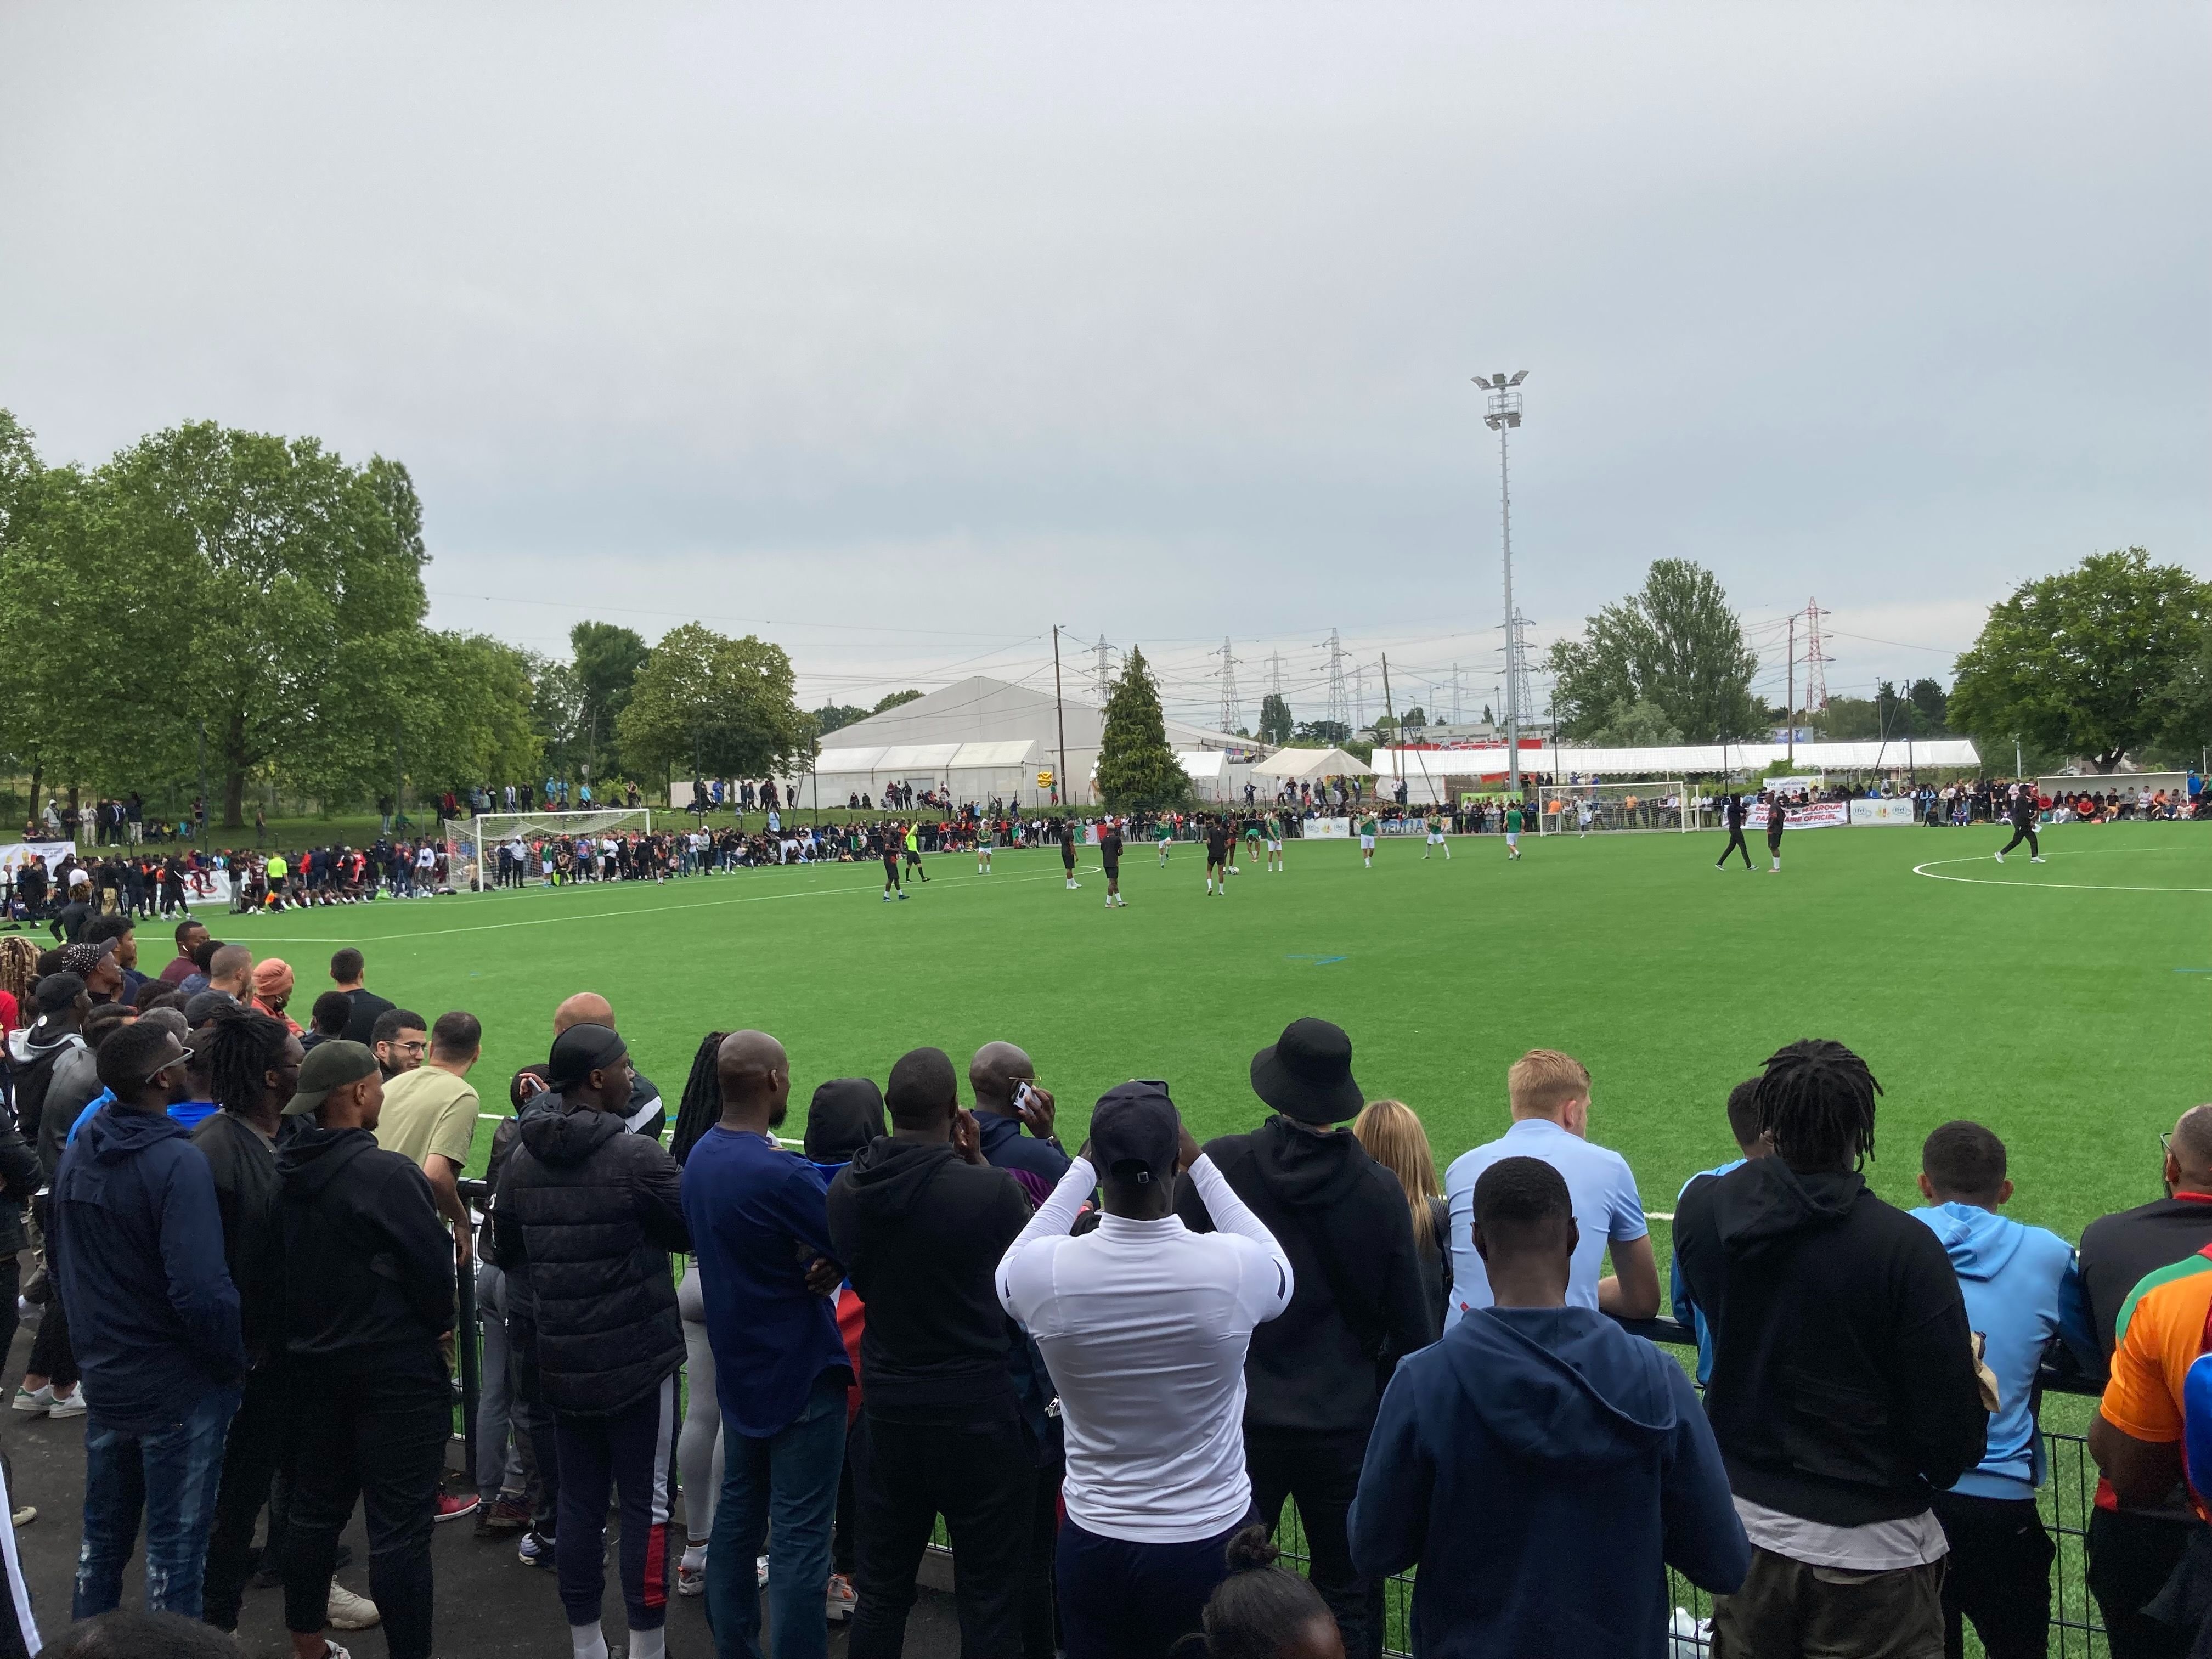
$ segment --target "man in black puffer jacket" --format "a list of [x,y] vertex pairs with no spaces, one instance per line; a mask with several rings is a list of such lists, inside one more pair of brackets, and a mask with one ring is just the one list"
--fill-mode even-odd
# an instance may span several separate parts
[[620,1563],[633,1659],[660,1659],[675,1557],[668,1549],[672,1468],[681,1419],[675,1378],[686,1353],[668,1252],[689,1249],[677,1164],[654,1140],[626,1132],[624,1119],[634,1075],[623,1041],[608,1026],[581,1023],[556,1036],[547,1066],[550,1089],[560,1100],[533,1102],[500,1177],[494,1200],[494,1257],[504,1272],[526,1272],[533,1304],[538,1383],[555,1418],[561,1484],[555,1558],[575,1655],[605,1655],[601,1621],[605,1520],[611,1486],[620,1489]]

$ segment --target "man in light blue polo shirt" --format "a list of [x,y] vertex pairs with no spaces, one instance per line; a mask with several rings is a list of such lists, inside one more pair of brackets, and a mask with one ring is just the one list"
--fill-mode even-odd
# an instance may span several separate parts
[[[1492,1304],[1487,1273],[1472,1245],[1473,1195],[1475,1182],[1491,1164],[1505,1157],[1538,1158],[1559,1171],[1571,1194],[1580,1239],[1572,1255],[1566,1304],[1631,1319],[1653,1318],[1660,1310],[1660,1293],[1656,1262],[1635,1180],[1624,1158],[1585,1139],[1590,1089],[1589,1073],[1578,1060],[1558,1051],[1537,1049],[1522,1055],[1509,1070],[1508,1091],[1513,1125],[1504,1137],[1462,1155],[1449,1165],[1445,1182],[1453,1266],[1453,1290],[1446,1314],[1447,1330],[1468,1310]],[[1599,1276],[1608,1244],[1613,1251],[1614,1275]]]

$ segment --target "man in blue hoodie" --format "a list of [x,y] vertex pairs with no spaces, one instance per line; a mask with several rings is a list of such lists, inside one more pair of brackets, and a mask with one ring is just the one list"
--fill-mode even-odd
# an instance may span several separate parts
[[164,1109],[179,1093],[186,1054],[167,1027],[150,1024],[118,1029],[99,1053],[99,1075],[115,1103],[88,1122],[57,1166],[50,1200],[52,1264],[67,1307],[88,1407],[84,1517],[71,1616],[87,1620],[118,1606],[123,1571],[135,1549],[142,1504],[146,1520],[147,1608],[200,1618],[204,1560],[227,1432],[246,1368],[239,1297],[227,1270],[217,1197],[207,1158]]
[[1935,1231],[1956,1271],[1971,1328],[1985,1340],[1984,1362],[1996,1379],[2000,1404],[1990,1418],[1981,1463],[1932,1500],[1949,1546],[1949,1565],[1942,1589],[1948,1655],[1963,1653],[1962,1618],[1971,1618],[1990,1659],[2045,1653],[2054,1545],[2041,1520],[2034,1492],[2045,1474],[2044,1449],[2035,1416],[2035,1378],[2045,1350],[2057,1336],[2093,1350],[2072,1246],[2052,1232],[2002,1218],[1996,1211],[2012,1194],[2004,1144],[1983,1125],[1959,1120],[1939,1127],[1924,1141],[1919,1186],[1930,1205],[1911,1212]]
[[1520,1659],[1610,1655],[1663,1659],[1669,1648],[1667,1566],[1717,1595],[1740,1588],[1751,1558],[1716,1442],[1688,1377],[1672,1360],[1595,1310],[1567,1304],[1577,1231],[1568,1183],[1548,1162],[1517,1155],[1494,1162],[1474,1183],[1471,1234],[1492,1294],[1431,1346],[1401,1360],[1382,1401],[1349,1522],[1353,1559],[1361,1572],[1380,1577],[1419,1565],[1412,1607],[1413,1652],[1421,1659],[1510,1653]]

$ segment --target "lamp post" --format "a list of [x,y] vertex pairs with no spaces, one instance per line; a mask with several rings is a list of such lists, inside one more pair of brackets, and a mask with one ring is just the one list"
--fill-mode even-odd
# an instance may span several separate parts
[[1518,799],[1522,790],[1518,744],[1521,697],[1517,655],[1518,642],[1512,590],[1508,433],[1522,424],[1522,397],[1516,388],[1527,378],[1527,370],[1507,374],[1503,372],[1474,377],[1474,383],[1488,393],[1486,424],[1498,434],[1500,451],[1501,528],[1504,577],[1506,666],[1505,719],[1509,758],[1509,797]]

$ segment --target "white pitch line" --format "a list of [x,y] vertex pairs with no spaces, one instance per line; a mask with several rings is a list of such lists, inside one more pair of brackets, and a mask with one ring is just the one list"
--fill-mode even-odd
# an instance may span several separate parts
[[[1978,863],[1978,857],[1965,857],[1929,861],[1913,866],[1913,873],[1930,878],[1968,884],[1998,885],[2069,890],[2110,890],[2151,893],[2212,893],[2212,887],[2142,886],[2118,884],[2081,884],[2049,881],[2000,879],[1938,874],[1940,866]],[[2178,846],[2130,847],[2075,849],[2069,852],[2053,852],[2049,858],[2191,849]]]

